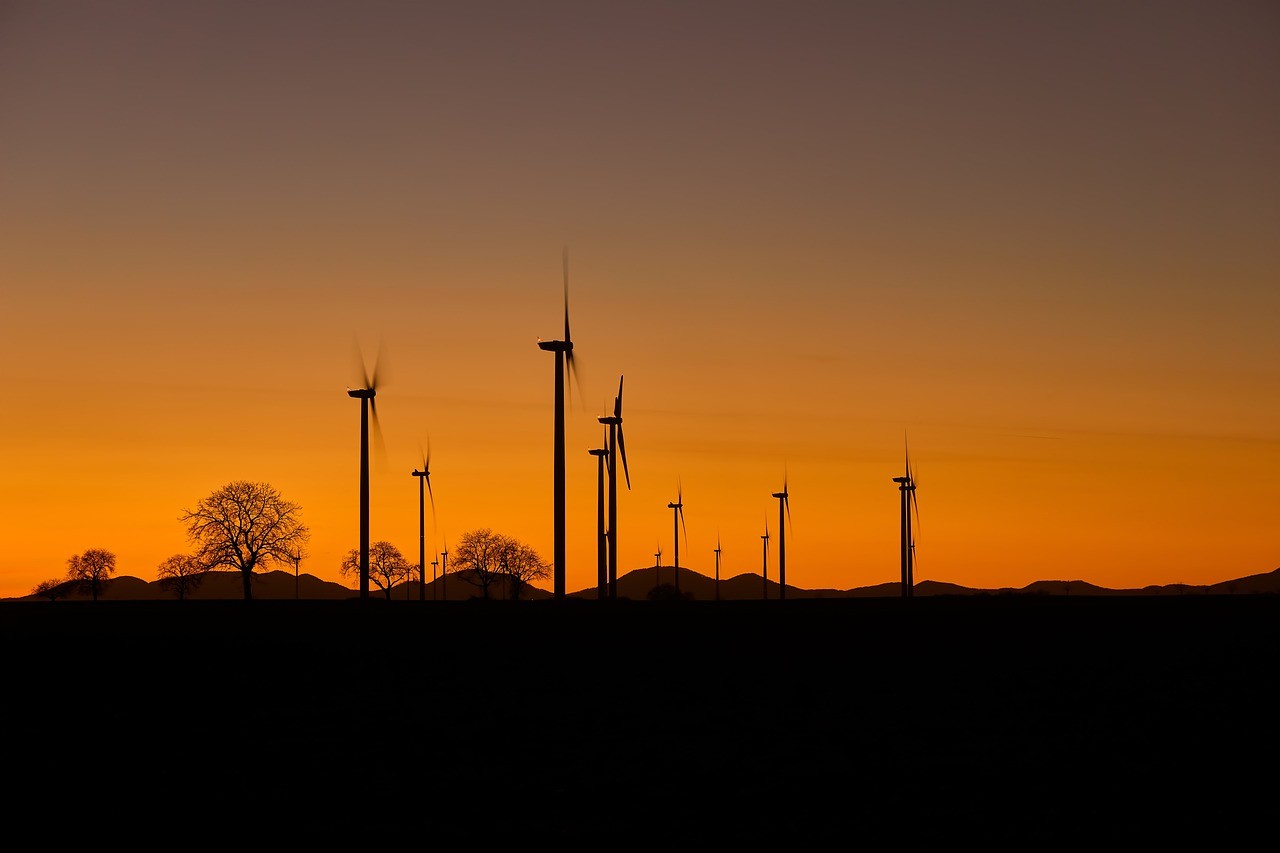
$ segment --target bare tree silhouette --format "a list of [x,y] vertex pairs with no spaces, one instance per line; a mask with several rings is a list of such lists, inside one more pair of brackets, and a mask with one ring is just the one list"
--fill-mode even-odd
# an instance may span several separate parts
[[199,501],[195,508],[183,511],[180,520],[186,523],[188,536],[199,548],[195,556],[207,567],[226,566],[242,572],[244,600],[252,599],[251,583],[254,570],[273,561],[292,564],[292,556],[309,537],[309,530],[299,519],[301,509],[298,504],[285,500],[276,489],[264,482],[235,481],[220,488]]
[[[367,578],[384,592],[386,599],[390,601],[392,589],[396,583],[407,582],[412,578],[414,568],[395,545],[385,540],[380,540],[370,544],[367,554]],[[340,574],[345,577],[354,575],[358,578],[364,577],[364,556],[360,549],[352,549],[344,556],[340,569]]]
[[93,600],[97,601],[101,592],[110,581],[110,576],[116,572],[116,555],[104,549],[88,549],[83,554],[75,555],[68,559],[68,570],[67,579],[74,582],[79,590],[89,592]]
[[478,528],[465,532],[453,550],[455,574],[475,586],[479,587],[483,598],[488,600],[490,587],[503,572],[502,558],[504,553],[504,537],[488,528]]
[[517,539],[504,536],[500,561],[508,579],[511,600],[519,600],[526,589],[533,581],[546,579],[552,577],[552,568],[533,547]]
[[188,594],[195,591],[206,578],[208,570],[194,555],[178,553],[166,558],[157,566],[157,575],[159,587],[176,595],[179,600],[185,600]]
[[33,590],[32,594],[46,599],[52,602],[62,598],[68,597],[73,590],[75,584],[64,579],[52,579],[39,582]]

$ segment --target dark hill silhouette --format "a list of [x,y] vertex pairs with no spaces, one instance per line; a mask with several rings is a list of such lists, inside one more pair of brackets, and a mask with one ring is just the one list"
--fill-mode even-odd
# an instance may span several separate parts
[[[1019,588],[974,588],[932,580],[917,581],[914,593],[916,597],[995,595],[1076,596],[1146,596],[1280,594],[1280,569],[1209,585],[1167,584],[1131,589],[1110,589],[1079,580],[1041,580]],[[334,600],[359,598],[359,590],[304,573],[297,576],[282,569],[254,574],[253,598],[268,600]],[[176,594],[161,587],[158,582],[125,575],[113,578],[99,595],[100,600],[176,600]],[[617,580],[619,598],[644,602],[658,583],[675,584],[675,568],[667,565],[658,570],[651,566],[627,572]],[[900,583],[891,581],[879,584],[847,589],[804,589],[788,584],[786,600],[900,597]],[[190,600],[243,599],[243,589],[239,571],[212,571],[198,588],[187,595]],[[480,585],[470,582],[466,572],[450,572],[446,579],[426,583],[425,600],[468,600],[481,597]],[[762,576],[757,573],[743,573],[720,580],[720,601],[754,601],[762,599]],[[715,579],[684,567],[680,569],[679,588],[684,598],[699,601],[715,600]],[[418,600],[420,584],[416,581],[392,588],[391,600]],[[552,599],[551,591],[535,586],[525,586],[520,600]],[[490,599],[507,601],[511,593],[503,579],[490,585]],[[595,586],[568,594],[568,598],[590,600],[598,598]],[[767,596],[770,601],[779,599],[777,580],[769,579]],[[63,597],[67,600],[90,600],[90,593],[77,591]],[[371,586],[370,597],[387,598],[386,591]],[[40,596],[29,595],[3,600],[43,600]]]

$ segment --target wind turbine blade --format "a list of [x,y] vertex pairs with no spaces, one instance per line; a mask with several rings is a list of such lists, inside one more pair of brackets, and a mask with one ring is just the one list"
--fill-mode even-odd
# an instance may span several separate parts
[[682,506],[676,510],[678,511],[680,519],[682,529],[687,546],[688,542],[687,535],[687,528],[685,522]]
[[626,480],[627,488],[630,489],[629,473],[627,463],[627,458],[625,448],[624,435],[622,425],[618,423],[617,431],[618,448],[622,463]]
[[365,389],[369,388],[371,383],[370,375],[364,360],[363,353],[357,338],[353,335],[352,342],[352,363],[360,388]]
[[372,430],[376,447],[380,462],[385,463],[386,459],[386,447],[377,411],[376,396],[368,399]]
[[385,339],[380,338],[378,348],[372,370],[367,387],[375,390],[386,381],[387,367],[386,348]]
[[614,412],[614,417],[622,418],[622,405],[623,383],[624,376],[620,376],[619,388],[617,396],[615,397]]
[[568,300],[568,265],[569,265],[567,244],[562,249],[563,279],[564,319],[564,341],[567,343],[571,342]]

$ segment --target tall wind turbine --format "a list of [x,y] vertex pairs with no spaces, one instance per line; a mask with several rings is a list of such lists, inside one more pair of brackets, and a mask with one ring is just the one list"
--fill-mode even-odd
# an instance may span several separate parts
[[357,352],[364,385],[360,388],[347,390],[348,396],[361,400],[359,521],[360,527],[360,599],[367,599],[369,592],[369,548],[370,542],[369,519],[369,429],[371,416],[374,429],[380,441],[381,434],[375,402],[379,359],[375,361],[371,375],[365,367],[362,359]]
[[553,515],[554,529],[553,585],[555,600],[563,600],[565,593],[566,572],[565,549],[565,459],[564,436],[565,380],[567,375],[575,374],[568,308],[568,247],[563,252],[564,296],[564,340],[537,341],[540,350],[555,352],[553,465],[554,505]]
[[720,572],[721,546],[720,538],[718,534],[717,542],[717,546],[714,550],[715,558],[715,600],[719,602],[720,596]]
[[902,595],[905,599],[912,597],[914,584],[913,569],[915,545],[912,532],[911,511],[915,510],[918,519],[918,508],[915,495],[916,485],[912,473],[908,450],[905,454],[905,472],[903,476],[892,478],[899,485],[900,497],[900,551]]
[[762,570],[763,586],[763,598],[767,601],[767,572],[768,542],[770,538],[768,527],[768,520],[766,515],[765,531],[761,538],[763,542]]
[[605,447],[587,450],[589,454],[597,458],[597,560],[598,564],[597,579],[597,600],[604,600],[608,595],[607,582],[607,553],[605,525],[605,474],[606,460],[609,453],[607,431],[606,429]]
[[425,494],[430,494],[433,513],[433,525],[435,517],[434,497],[431,489],[429,468],[430,446],[428,441],[428,450],[422,454],[423,461],[421,470],[413,470],[411,475],[419,479],[420,505],[420,558],[419,562],[420,574],[420,591],[419,600],[425,601]]
[[[673,510],[674,565],[676,581],[675,587],[678,592],[680,587],[679,540],[679,535],[684,525],[682,494],[682,487],[678,487],[677,501],[668,503],[668,508]],[[687,545],[687,527],[685,533]]]
[[616,599],[617,591],[617,483],[616,474],[620,457],[627,486],[630,490],[629,474],[625,450],[622,411],[623,376],[620,376],[618,393],[615,397],[613,415],[599,417],[598,421],[608,427],[609,473],[608,540],[608,579],[610,600]]
[[789,496],[787,486],[787,479],[784,472],[784,486],[781,492],[773,493],[772,497],[779,499],[779,581],[780,587],[779,596],[780,600],[784,600],[786,587],[785,574],[785,529],[784,520],[788,525],[790,521],[789,508]]

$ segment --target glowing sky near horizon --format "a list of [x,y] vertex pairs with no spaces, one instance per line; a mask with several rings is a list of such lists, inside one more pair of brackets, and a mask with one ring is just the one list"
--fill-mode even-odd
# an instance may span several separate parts
[[624,424],[632,485],[619,499],[621,571],[673,556],[671,501],[682,491],[687,529],[680,564],[711,575],[717,537],[723,546],[722,577],[760,570],[763,526],[775,532],[783,476],[792,492],[786,580],[799,587],[848,589],[898,578],[898,476],[907,438],[919,482],[918,578],[992,588],[1071,578],[1113,588],[1229,580],[1280,566],[1280,11],[1264,2],[424,3],[0,2],[0,348],[8,403],[0,431],[0,596],[25,595],[88,547],[115,551],[119,573],[152,579],[161,559],[189,548],[178,515],[229,480],[266,480],[300,505],[313,536],[302,571],[336,581],[342,553],[358,544],[358,408],[353,348],[385,349],[378,405],[388,453],[373,467],[371,533],[418,559],[418,450],[430,440],[437,521],[427,512],[428,561],[472,527],[493,527],[552,555],[552,360],[534,341],[561,336],[561,247],[570,247],[570,312],[582,389],[567,417],[569,591],[594,586],[597,423],[625,375]]

